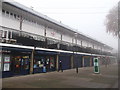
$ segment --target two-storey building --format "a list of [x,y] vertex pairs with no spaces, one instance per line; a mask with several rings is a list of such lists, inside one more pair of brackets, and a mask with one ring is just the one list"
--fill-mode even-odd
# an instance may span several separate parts
[[109,46],[79,32],[60,22],[58,22],[52,19],[47,16],[40,13],[32,9],[22,5],[16,2],[9,2],[4,0],[2,4],[0,17],[2,21],[1,20],[0,27],[0,46],[2,46],[1,54],[0,58],[1,60],[3,73],[3,77],[9,75],[7,76],[12,76],[20,74],[25,74],[43,72],[43,67],[47,67],[46,68],[47,71],[51,71],[58,70],[59,68],[59,62],[61,59],[62,63],[62,68],[64,69],[68,69],[72,68],[79,67],[93,66],[93,57],[108,56],[112,56],[111,52],[112,48]]

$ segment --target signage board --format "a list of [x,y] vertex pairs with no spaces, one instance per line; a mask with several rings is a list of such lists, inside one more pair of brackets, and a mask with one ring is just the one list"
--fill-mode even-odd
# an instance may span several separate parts
[[94,73],[100,73],[99,70],[99,59],[98,58],[94,58]]

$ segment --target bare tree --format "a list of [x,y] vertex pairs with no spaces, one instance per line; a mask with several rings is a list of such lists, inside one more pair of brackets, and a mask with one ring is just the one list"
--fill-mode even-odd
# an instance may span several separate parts
[[109,12],[107,16],[106,17],[105,23],[106,27],[106,31],[109,33],[111,33],[115,36],[120,37],[118,27],[118,6],[114,6]]

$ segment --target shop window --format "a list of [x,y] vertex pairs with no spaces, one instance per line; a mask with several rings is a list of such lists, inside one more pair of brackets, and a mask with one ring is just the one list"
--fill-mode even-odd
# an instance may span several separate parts
[[34,68],[42,68],[45,64],[45,59],[42,57],[38,57],[39,59],[34,60]]

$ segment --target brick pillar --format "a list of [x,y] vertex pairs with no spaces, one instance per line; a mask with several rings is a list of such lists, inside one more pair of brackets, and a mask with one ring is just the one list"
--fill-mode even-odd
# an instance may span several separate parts
[[33,74],[33,66],[34,62],[33,64],[34,60],[34,54],[35,50],[34,48],[31,55],[30,68],[30,74]]

